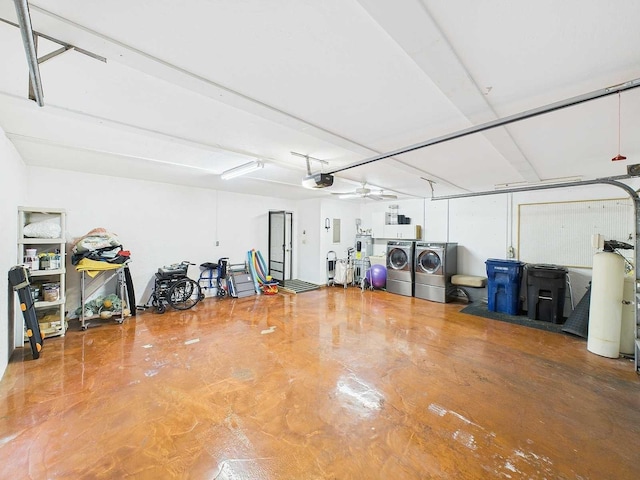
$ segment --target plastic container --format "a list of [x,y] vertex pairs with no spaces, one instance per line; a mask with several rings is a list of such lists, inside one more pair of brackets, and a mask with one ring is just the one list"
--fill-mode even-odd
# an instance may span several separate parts
[[520,283],[522,272],[523,263],[515,260],[488,259],[485,263],[487,272],[488,282],[488,310],[498,312],[514,315],[518,314],[518,307]]
[[389,207],[388,207],[390,211],[386,214],[386,222],[384,222],[388,225],[396,225],[399,223],[398,220],[398,205],[393,204],[395,205],[389,205]]
[[44,283],[42,286],[42,290],[43,300],[47,302],[52,302],[60,300],[60,284],[56,282],[51,283]]
[[62,268],[61,262],[61,258],[60,254],[57,252],[55,253],[50,253],[49,256],[50,267],[49,268],[53,270],[57,270]]
[[26,256],[24,260],[24,264],[26,268],[33,271],[38,270],[39,270],[39,258],[36,256]]
[[46,253],[42,253],[38,255],[39,261],[39,269],[42,270],[48,270],[51,268],[50,265],[50,258],[48,254]]
[[37,249],[29,248],[25,250],[24,265],[30,270],[39,270],[39,266],[40,264],[37,252]]

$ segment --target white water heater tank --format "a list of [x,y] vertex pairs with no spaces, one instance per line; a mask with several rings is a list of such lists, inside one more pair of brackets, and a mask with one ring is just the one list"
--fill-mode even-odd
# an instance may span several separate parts
[[624,278],[624,258],[616,253],[604,252],[597,252],[594,257],[593,262],[591,296],[589,315],[589,324],[587,348],[590,352],[609,358],[618,358],[620,351],[621,326]]

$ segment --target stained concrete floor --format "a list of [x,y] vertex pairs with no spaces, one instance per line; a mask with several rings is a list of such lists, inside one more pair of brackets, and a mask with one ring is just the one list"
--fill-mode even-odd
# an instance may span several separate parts
[[39,360],[31,360],[27,348],[16,352],[0,384],[0,462],[3,478],[55,479],[176,478],[211,479],[530,479],[636,479],[640,477],[640,381],[629,361],[605,359],[587,352],[585,340],[458,313],[462,305],[444,305],[382,292],[328,287],[308,293],[231,299],[208,299],[187,312],[143,313],[119,325],[107,322],[83,332],[74,321],[66,337],[47,339]]

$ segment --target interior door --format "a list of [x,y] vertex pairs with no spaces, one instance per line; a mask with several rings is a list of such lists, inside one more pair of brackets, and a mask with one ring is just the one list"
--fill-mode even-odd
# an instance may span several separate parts
[[292,239],[292,230],[293,218],[291,212],[279,211],[269,211],[269,257],[268,261],[269,273],[273,279],[283,284],[292,278],[292,260],[293,256]]

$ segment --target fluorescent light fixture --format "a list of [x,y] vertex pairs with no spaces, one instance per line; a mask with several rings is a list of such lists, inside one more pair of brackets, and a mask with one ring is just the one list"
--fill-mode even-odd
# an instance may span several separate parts
[[227,180],[264,168],[264,163],[260,161],[253,161],[246,164],[241,165],[223,172],[220,177],[224,180]]
[[578,182],[582,180],[582,176],[574,176],[572,177],[561,177],[550,179],[542,180],[538,182],[527,182],[525,181],[508,183],[498,184],[494,184],[494,190],[508,189],[513,188],[518,188],[522,187],[550,185],[560,183],[567,183]]

